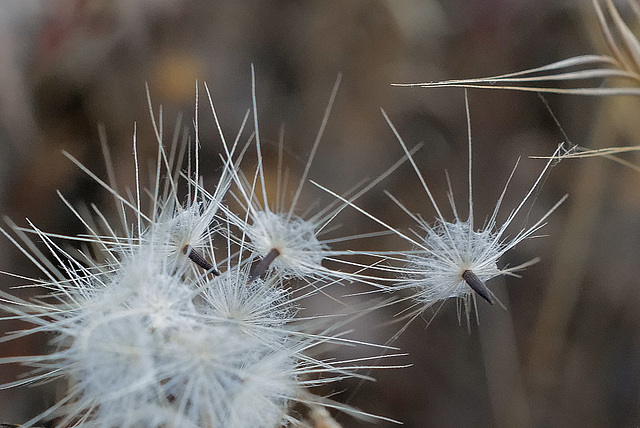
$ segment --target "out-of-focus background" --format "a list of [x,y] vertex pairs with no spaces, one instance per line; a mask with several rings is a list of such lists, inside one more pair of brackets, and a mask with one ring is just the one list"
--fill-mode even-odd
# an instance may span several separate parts
[[[106,175],[97,127],[103,123],[120,183],[133,185],[132,132],[137,121],[141,159],[151,159],[157,150],[146,103],[145,81],[155,106],[164,105],[165,131],[170,135],[179,111],[188,126],[194,118],[194,81],[208,82],[226,134],[234,136],[251,101],[250,63],[255,65],[260,126],[268,164],[273,166],[281,124],[285,131],[285,159],[293,177],[301,175],[338,72],[343,81],[309,177],[341,193],[365,177],[374,178],[403,154],[378,109],[383,106],[408,144],[425,143],[415,158],[440,205],[447,207],[445,170],[449,171],[459,207],[466,207],[467,142],[463,90],[394,88],[389,84],[494,75],[539,66],[574,55],[605,52],[591,3],[577,0],[503,1],[422,0],[402,1],[236,1],[190,0],[40,1],[0,2],[0,210],[22,225],[26,216],[42,229],[58,233],[81,233],[81,226],[56,195],[58,189],[73,203],[88,201],[107,207],[110,198],[60,153],[66,149],[99,175]],[[455,301],[446,302],[427,328],[432,312],[413,322],[394,345],[410,355],[397,361],[412,367],[374,372],[377,382],[346,382],[324,392],[363,410],[402,421],[405,427],[448,426],[638,426],[640,419],[640,174],[605,159],[567,160],[555,166],[511,232],[538,219],[566,192],[570,199],[550,218],[543,237],[526,241],[506,255],[501,265],[515,265],[539,256],[541,262],[523,272],[522,277],[492,280],[490,285],[509,310],[479,302],[479,325],[458,325]],[[473,138],[475,215],[478,224],[488,217],[517,158],[523,157],[508,190],[502,220],[532,185],[545,162],[528,156],[550,154],[565,137],[536,94],[472,89],[469,94]],[[638,143],[639,99],[628,97],[608,100],[548,94],[547,101],[571,143],[594,148]],[[435,214],[412,169],[406,164],[360,201],[360,205],[401,228],[411,227],[411,220],[381,192],[385,188],[429,221]],[[16,388],[0,392],[0,422],[23,423],[54,402],[55,390],[46,387]],[[221,146],[201,93],[200,126],[205,182],[214,183]],[[404,306],[400,305],[377,311],[356,327],[353,337],[384,344],[404,323],[385,325]],[[5,238],[0,243],[0,269],[26,276],[42,276]],[[42,337],[0,344],[2,356],[42,352]],[[354,212],[343,215],[341,233],[357,233],[380,229]],[[407,249],[406,244],[390,237],[358,244],[371,249]],[[23,368],[5,365],[0,368],[1,382],[15,381]],[[342,414],[334,415],[345,428],[367,425]],[[305,203],[328,198],[308,185]],[[0,281],[3,290],[25,282],[5,275]],[[632,27],[638,24],[623,3],[619,9]],[[334,290],[336,296],[360,290],[354,287]],[[0,329],[11,330],[22,326],[4,321]],[[352,350],[336,349],[339,357],[350,358]],[[347,304],[365,299],[340,297]]]

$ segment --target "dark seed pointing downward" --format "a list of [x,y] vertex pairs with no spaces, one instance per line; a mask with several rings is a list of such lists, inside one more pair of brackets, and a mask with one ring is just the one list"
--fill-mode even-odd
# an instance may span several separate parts
[[485,284],[479,279],[477,275],[470,270],[465,270],[462,275],[462,277],[469,286],[479,295],[491,304],[494,305],[494,300],[491,294]]
[[280,253],[277,249],[273,248],[258,264],[254,266],[249,276],[248,281],[250,284],[254,280],[259,277],[266,272],[270,265],[280,254]]

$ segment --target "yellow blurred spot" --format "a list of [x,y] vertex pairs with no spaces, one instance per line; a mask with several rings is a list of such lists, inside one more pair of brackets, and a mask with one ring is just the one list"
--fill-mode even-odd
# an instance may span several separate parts
[[166,101],[175,102],[186,102],[193,100],[195,88],[195,81],[203,76],[203,67],[201,62],[193,55],[189,53],[168,52],[159,60],[155,67],[153,75],[153,83],[154,92]]

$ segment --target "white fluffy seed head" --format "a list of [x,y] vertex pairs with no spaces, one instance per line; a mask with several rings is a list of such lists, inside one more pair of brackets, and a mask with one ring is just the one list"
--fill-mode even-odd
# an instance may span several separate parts
[[[399,274],[400,278],[381,278],[381,281],[390,282],[395,286],[380,285],[383,290],[390,291],[409,288],[415,290],[416,309],[408,314],[409,321],[401,331],[435,302],[453,297],[461,299],[464,303],[467,320],[471,310],[469,299],[472,289],[467,280],[462,275],[467,271],[474,274],[481,283],[497,276],[510,274],[538,261],[533,260],[514,267],[500,269],[497,264],[500,258],[508,251],[543,227],[547,218],[565,200],[566,196],[559,201],[532,226],[523,228],[512,237],[507,238],[506,231],[538,187],[557,153],[563,148],[561,144],[518,205],[512,209],[504,222],[498,227],[496,220],[508,186],[516,167],[508,180],[492,214],[481,229],[474,229],[474,211],[471,166],[471,143],[470,124],[468,128],[469,165],[468,176],[469,183],[468,216],[466,220],[460,219],[451,190],[448,195],[454,217],[452,221],[446,220],[409,149],[387,115],[383,110],[383,115],[397,138],[418,178],[420,184],[436,213],[435,226],[430,226],[420,216],[412,214],[397,198],[387,195],[425,231],[423,236],[417,233],[406,234],[344,198],[323,187],[319,186],[409,243],[413,246],[412,250],[401,252],[391,259],[405,262],[404,266],[375,266],[379,270]],[[493,303],[491,293],[484,284],[480,284],[486,290],[480,290],[481,296]],[[467,118],[470,123],[467,103]]]
[[264,257],[275,248],[279,254],[271,265],[280,275],[294,277],[315,276],[321,268],[321,264],[326,249],[317,239],[314,225],[310,222],[296,216],[289,217],[285,214],[274,213],[268,210],[256,211],[252,214],[252,223],[246,226],[246,232],[252,246],[257,254]]
[[288,323],[292,321],[296,311],[289,301],[290,297],[289,293],[275,277],[269,277],[265,280],[258,278],[249,283],[249,275],[246,269],[234,268],[223,273],[207,283],[202,297],[206,300],[206,313],[225,323],[243,329],[253,335],[260,337],[275,335],[282,335],[281,329]]
[[79,396],[62,414],[71,420],[90,412],[93,420],[105,424],[109,419],[118,424],[117,417],[127,417],[136,406],[154,401],[155,394],[154,387],[158,382],[158,374],[154,359],[153,350],[156,344],[155,332],[151,330],[143,314],[135,314],[125,308],[113,309],[106,313],[91,315],[92,319],[78,318],[79,323],[74,330],[70,347],[62,352],[59,370],[67,375],[70,383],[69,391],[73,391]]
[[[85,293],[89,298],[69,304],[74,310],[51,326],[60,336],[56,339],[60,346],[57,371],[67,376],[69,383],[70,397],[78,397],[60,412],[71,421],[78,417],[90,414],[92,420],[103,424],[119,415],[123,418],[129,418],[135,407],[158,402],[158,386],[165,375],[158,365],[157,355],[162,349],[167,337],[176,325],[193,324],[195,309],[189,297],[192,289],[177,276],[163,269],[162,258],[153,257],[159,253],[141,251],[124,260],[117,270],[108,276],[103,275],[100,283],[87,281],[85,287],[94,287],[93,293]],[[126,426],[126,419],[109,423]]]
[[453,297],[467,298],[472,291],[465,281],[462,276],[465,271],[469,270],[476,274],[480,280],[484,282],[503,273],[497,266],[497,261],[502,254],[502,245],[491,230],[486,229],[474,231],[469,221],[460,221],[453,223],[437,221],[434,227],[423,225],[426,234],[422,242],[423,246],[407,256],[407,278],[403,285],[414,288],[416,292],[415,299],[424,304],[429,305],[437,301]]
[[[219,209],[229,216],[230,211],[222,202],[231,177],[239,176],[232,163],[233,151],[227,148],[226,180],[211,196],[188,179],[190,199],[185,207],[179,205],[176,184],[179,175],[160,147],[155,189],[147,192],[155,197],[150,215],[141,211],[141,196],[146,192],[140,187],[134,138],[137,189],[124,197],[72,158],[78,166],[114,195],[122,210],[123,232],[120,236],[98,211],[100,234],[92,226],[97,222],[72,209],[89,230],[90,238],[79,238],[104,250],[107,260],[104,264],[87,255],[72,257],[35,229],[62,269],[58,268],[27,239],[24,246],[11,239],[37,265],[49,280],[34,282],[56,292],[56,304],[29,303],[1,292],[1,308],[37,326],[18,337],[40,331],[54,332],[55,354],[5,359],[2,363],[19,361],[37,366],[32,378],[20,383],[44,381],[61,377],[67,381],[66,397],[28,424],[56,417],[60,426],[180,428],[201,427],[242,427],[275,428],[296,420],[289,412],[292,403],[317,404],[305,388],[320,385],[348,377],[358,369],[357,363],[316,360],[308,354],[323,343],[361,343],[341,338],[334,328],[323,328],[320,335],[316,325],[295,319],[296,308],[283,280],[293,277],[328,276],[326,269],[318,276],[326,249],[316,238],[316,229],[322,229],[323,221],[312,223],[291,214],[283,214],[251,210],[251,225],[238,221],[243,236],[227,243],[226,272],[216,279],[196,268],[183,249],[190,247],[212,257],[212,225]],[[249,264],[274,249],[279,252],[271,270],[259,278],[249,276]],[[232,252],[232,242],[244,249],[247,235],[256,252],[245,259],[247,251]],[[310,279],[304,298],[322,289]],[[168,169],[167,183],[162,184],[161,170]],[[134,215],[133,225],[125,221],[131,210]],[[162,136],[154,122],[159,143]]]
[[160,387],[164,395],[173,399],[171,405],[181,410],[182,415],[199,426],[262,427],[274,427],[281,421],[288,408],[289,398],[296,394],[295,362],[287,353],[275,352],[263,342],[249,336],[236,328],[218,323],[207,323],[195,327],[176,330],[158,358],[161,371],[171,374],[162,383]]
[[221,202],[214,200],[208,201],[196,201],[184,207],[178,206],[173,213],[161,215],[159,219],[143,236],[143,242],[163,249],[166,253],[166,260],[174,265],[176,269],[183,270],[189,267],[193,267],[193,263],[188,257],[189,251],[194,250],[208,256],[213,256],[210,246],[212,237],[215,233],[214,221]]
[[[53,357],[44,360],[51,377],[64,377],[68,384],[66,402],[52,414],[69,425],[84,419],[83,426],[110,427],[188,427],[215,426],[272,428],[296,419],[288,413],[292,402],[301,402],[305,385],[310,385],[307,374],[322,371],[338,380],[345,376],[344,368],[334,369],[330,364],[310,359],[304,354],[328,338],[311,334],[298,323],[291,331],[289,325],[295,322],[296,310],[280,276],[269,275],[249,281],[250,259],[233,265],[231,259],[227,261],[227,270],[217,277],[187,275],[163,245],[154,239],[144,238],[120,247],[113,252],[113,262],[104,266],[96,266],[97,276],[83,269],[66,271],[75,278],[69,283],[51,282],[50,288],[65,289],[68,298],[59,307],[45,308],[40,321],[49,331],[57,333],[58,352]],[[157,222],[148,224],[142,236],[157,237],[163,235],[157,230],[174,230],[171,226]],[[41,365],[39,356],[30,360]]]
[[[75,310],[50,327],[61,335],[57,341],[60,346],[51,369],[68,379],[70,403],[58,410],[58,415],[70,423],[84,417],[94,425],[132,427],[189,426],[272,427],[282,423],[291,400],[296,397],[299,386],[296,369],[299,347],[283,327],[293,314],[287,302],[287,293],[275,287],[274,281],[257,280],[247,285],[247,273],[223,275],[210,281],[216,284],[186,283],[183,275],[166,271],[158,254],[143,246],[130,255],[103,285],[86,300],[77,302]],[[199,284],[206,288],[206,295],[193,301],[194,289]],[[140,409],[164,408],[161,413],[143,415]]]

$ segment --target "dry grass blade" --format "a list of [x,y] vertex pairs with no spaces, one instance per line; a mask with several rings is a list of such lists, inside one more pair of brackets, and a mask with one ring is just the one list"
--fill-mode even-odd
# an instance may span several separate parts
[[[593,0],[594,7],[596,10],[601,30],[605,36],[610,49],[615,53],[618,60],[624,64],[624,68],[628,70],[640,70],[640,43],[634,34],[621,17],[612,0],[606,0],[607,7],[611,19],[616,29],[621,42],[622,54],[617,46],[608,26],[605,18],[600,7],[599,0]],[[629,1],[630,5],[633,2]]]
[[625,153],[629,152],[640,151],[640,145],[636,146],[618,147],[610,147],[590,150],[580,146],[576,146],[556,156],[551,157],[539,156],[531,156],[531,158],[540,159],[554,159],[558,160],[597,157],[601,157],[609,159],[633,170],[640,173],[640,166],[634,164],[614,155],[620,153]]
[[[449,80],[433,82],[392,84],[396,86],[413,87],[455,87],[497,89],[566,94],[597,96],[626,95],[640,95],[640,42],[628,25],[624,22],[612,0],[605,0],[608,17],[600,4],[600,0],[592,0],[602,35],[611,55],[580,55],[542,66],[516,72],[488,77],[467,79]],[[613,79],[620,81],[609,87],[601,86],[601,79]],[[560,83],[566,81],[578,82],[578,87],[570,88],[561,87]],[[640,8],[629,1],[636,17],[640,22]]]

